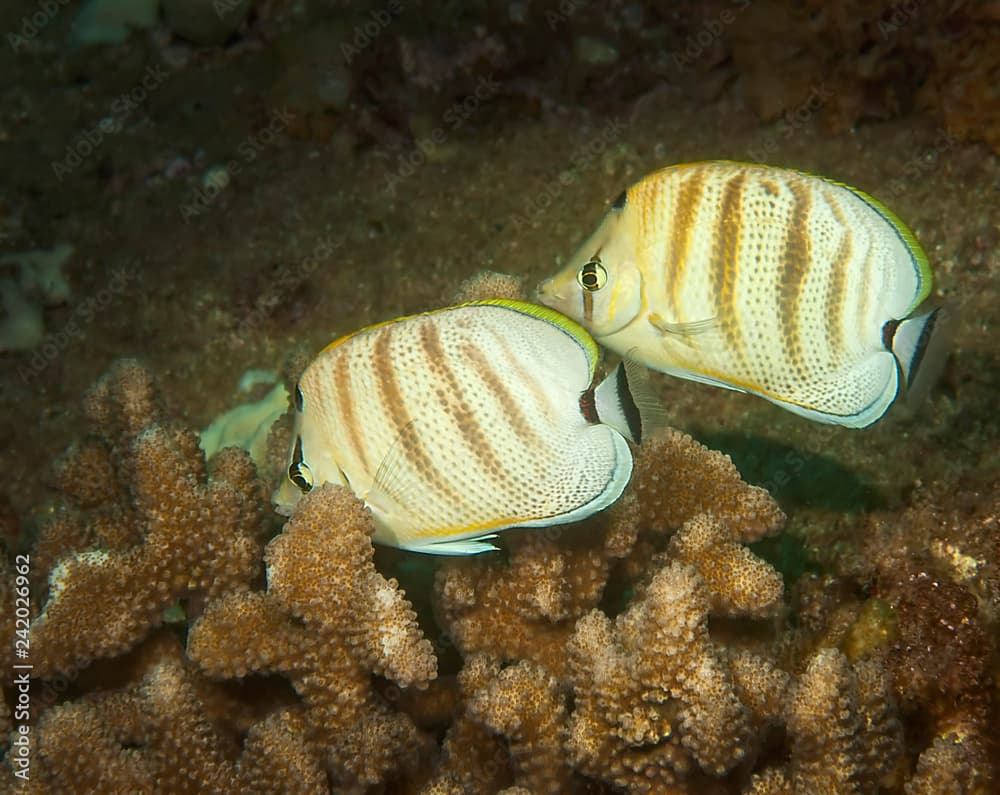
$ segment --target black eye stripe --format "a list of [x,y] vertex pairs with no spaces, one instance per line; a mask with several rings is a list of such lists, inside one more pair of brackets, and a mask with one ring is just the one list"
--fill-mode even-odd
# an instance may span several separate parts
[[304,401],[303,395],[300,388],[296,383],[294,391],[294,404],[297,411],[301,412],[303,411]]

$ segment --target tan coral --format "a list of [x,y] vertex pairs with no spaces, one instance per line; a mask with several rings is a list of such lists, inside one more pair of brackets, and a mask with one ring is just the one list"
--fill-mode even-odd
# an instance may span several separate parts
[[39,792],[76,791],[119,793],[193,792],[222,793],[232,789],[236,769],[231,761],[239,750],[234,737],[208,719],[203,693],[209,683],[199,683],[182,658],[181,644],[161,636],[153,644],[157,652],[145,658],[141,680],[114,691],[102,692],[46,710],[37,725],[36,783]]
[[507,742],[470,716],[465,706],[474,695],[488,687],[500,674],[501,666],[498,658],[486,653],[471,653],[466,657],[464,666],[458,676],[458,686],[462,707],[457,710],[444,738],[440,760],[434,775],[420,791],[422,795],[490,795],[512,784],[513,776]]
[[710,515],[699,515],[688,520],[672,538],[667,550],[672,558],[692,565],[704,580],[711,596],[712,612],[724,615],[760,617],[773,614],[781,605],[783,594],[783,581],[780,574],[766,562],[756,556],[746,547],[736,541],[736,534],[720,520]]
[[462,282],[457,289],[453,299],[456,304],[465,302],[498,298],[503,299],[524,300],[526,296],[523,277],[517,277],[507,274],[487,270],[483,270]]
[[347,489],[327,484],[308,494],[280,534],[267,546],[268,592],[234,592],[210,604],[189,634],[188,655],[212,676],[227,677],[277,673],[287,676],[304,702],[307,733],[334,779],[348,786],[369,786],[417,766],[420,752],[426,751],[426,741],[409,718],[377,697],[371,685],[372,672],[391,679],[403,687],[424,687],[436,674],[436,658],[417,626],[414,613],[393,580],[385,580],[373,567],[371,515]]
[[677,530],[688,520],[703,514],[711,514],[733,530],[739,540],[750,542],[775,532],[784,525],[785,515],[764,489],[746,484],[728,456],[705,447],[683,432],[673,429],[664,429],[643,443],[636,457],[631,486],[639,500],[641,525],[664,532]]
[[[244,453],[230,449],[220,456],[222,471],[229,480],[206,480],[203,461],[194,434],[155,426],[141,433],[134,443],[129,459],[133,468],[129,475],[136,519],[144,529],[142,542],[125,550],[94,549],[74,554],[58,563],[50,572],[48,597],[39,616],[32,623],[31,636],[36,675],[75,672],[95,658],[113,656],[128,650],[161,620],[162,610],[183,598],[197,611],[199,599],[211,598],[229,590],[248,587],[260,568],[261,493],[251,464]],[[130,594],[128,600],[114,597],[120,591]],[[65,637],[74,637],[74,644],[65,644]]]
[[919,756],[914,774],[904,787],[905,795],[985,795],[994,791],[991,770],[992,762],[985,744],[979,736],[958,729],[938,735]]
[[630,534],[620,526],[635,522],[633,504],[627,501],[582,524],[508,534],[509,563],[496,556],[443,562],[435,582],[435,603],[439,621],[463,655],[486,650],[506,660],[528,659],[539,663],[560,678],[565,674],[566,662],[564,648],[575,620],[599,602],[607,578],[612,553],[627,551]]
[[571,772],[563,754],[563,735],[565,731],[566,709],[564,696],[560,690],[558,681],[542,667],[527,661],[502,669],[488,684],[475,692],[469,701],[468,714],[491,731],[507,738],[516,783],[537,794],[568,792]]
[[901,731],[884,666],[881,660],[873,658],[860,662],[853,670],[843,653],[833,648],[824,648],[815,653],[793,688],[788,711],[787,726],[791,748],[790,776],[798,792],[874,792],[896,768],[902,750]]
[[728,663],[737,696],[747,709],[753,736],[759,740],[766,728],[783,723],[786,699],[790,683],[789,675],[775,665],[773,661],[759,657],[747,650],[732,649],[728,656]]
[[736,695],[730,672],[708,635],[708,595],[699,576],[689,566],[670,562],[653,577],[642,596],[613,622],[596,609],[579,621],[568,648],[576,709],[571,717],[567,749],[576,766],[585,773],[636,792],[678,786],[696,770],[719,776],[734,768],[745,756],[749,739],[748,712]]

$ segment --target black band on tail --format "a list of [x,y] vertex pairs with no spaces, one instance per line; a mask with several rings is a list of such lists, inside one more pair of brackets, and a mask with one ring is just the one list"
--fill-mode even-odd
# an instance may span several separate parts
[[923,327],[918,341],[915,350],[909,370],[911,382],[919,370],[933,332],[938,321],[940,314],[940,310],[934,310]]
[[625,366],[620,364],[617,369],[617,392],[620,400],[622,412],[626,420],[633,439],[637,445],[642,443],[642,423],[639,409],[634,400],[629,385]]

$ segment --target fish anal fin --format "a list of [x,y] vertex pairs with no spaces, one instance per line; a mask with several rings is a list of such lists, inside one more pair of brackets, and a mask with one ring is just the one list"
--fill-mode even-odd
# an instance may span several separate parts
[[477,555],[486,552],[499,551],[497,547],[488,540],[497,537],[495,533],[472,538],[451,540],[418,544],[411,543],[403,545],[406,550],[428,554],[455,556]]

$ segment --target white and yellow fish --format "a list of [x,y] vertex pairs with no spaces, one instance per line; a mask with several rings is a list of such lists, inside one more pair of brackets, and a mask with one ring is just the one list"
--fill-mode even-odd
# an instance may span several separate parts
[[606,347],[668,374],[755,394],[812,420],[861,428],[879,419],[904,387],[912,388],[919,371],[931,378],[930,360],[942,360],[941,335],[935,333],[938,309],[917,310],[932,288],[927,258],[911,231],[881,202],[853,188],[801,172],[760,165],[717,161],[670,166],[656,171],[628,189],[609,210],[600,225],[563,271],[539,285],[539,300],[579,321]]
[[372,509],[376,542],[422,552],[461,555],[496,549],[488,541],[501,529],[570,523],[606,508],[620,496],[632,473],[632,456],[625,437],[638,443],[645,403],[634,400],[623,365],[597,385],[598,345],[578,324],[548,308],[524,302],[499,299],[465,304],[371,326],[329,344],[304,371],[295,390],[295,423],[287,477],[273,497],[279,512],[288,514],[303,493],[326,481],[346,485]]

